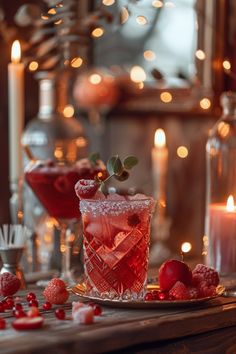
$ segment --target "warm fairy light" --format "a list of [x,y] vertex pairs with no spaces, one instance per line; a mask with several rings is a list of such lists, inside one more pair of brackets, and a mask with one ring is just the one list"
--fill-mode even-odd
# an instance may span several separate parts
[[64,20],[60,19],[59,20],[54,22],[55,25],[58,25],[62,23],[63,21]]
[[184,146],[179,146],[177,149],[177,156],[183,159],[187,157],[188,155],[188,149]]
[[168,103],[172,101],[172,96],[170,92],[165,91],[161,93],[160,96],[161,101],[165,103]]
[[186,242],[182,243],[181,247],[181,251],[184,253],[187,253],[191,251],[192,247],[191,243],[189,242]]
[[171,1],[166,1],[165,3],[165,7],[170,8],[174,8],[175,6],[175,4]]
[[122,7],[120,12],[120,16],[121,24],[124,24],[129,18],[129,13],[126,7]]
[[166,143],[166,138],[165,133],[163,129],[157,129],[155,133],[154,139],[154,143],[155,147],[160,148],[165,147]]
[[29,66],[29,70],[32,71],[36,71],[37,70],[39,66],[38,62],[34,61],[30,62]]
[[83,59],[80,57],[76,57],[72,59],[71,62],[71,67],[75,68],[79,68],[82,64],[83,63]]
[[226,70],[230,70],[231,68],[231,64],[228,60],[224,60],[222,64],[224,69]]
[[97,177],[99,178],[103,177],[103,173],[102,172],[98,172]]
[[101,84],[102,79],[101,75],[97,74],[93,74],[89,76],[89,79],[90,83],[94,84],[95,85],[99,84],[100,82]]
[[144,51],[143,55],[145,59],[149,61],[153,61],[156,57],[155,53],[151,50],[147,50],[145,51]]
[[55,8],[50,8],[52,9],[49,9],[47,13],[53,15],[54,15],[58,12],[56,12]]
[[203,50],[199,49],[198,49],[195,54],[195,55],[199,60],[203,60],[207,57],[206,56]]
[[225,138],[229,133],[230,129],[230,125],[229,124],[224,122],[220,122],[218,126],[217,130],[221,137]]
[[136,18],[136,22],[140,25],[146,25],[148,22],[146,17],[144,16],[137,16]]
[[202,98],[204,99],[201,99],[199,103],[201,108],[205,110],[209,109],[211,105],[211,103],[210,99],[206,98]]
[[104,0],[102,1],[103,5],[108,6],[110,6],[114,4],[115,2],[115,0]]
[[63,156],[63,152],[61,147],[56,147],[54,152],[54,156],[58,159],[61,159]]
[[143,82],[140,82],[138,83],[138,87],[141,91],[144,87],[144,83]]
[[66,118],[70,118],[73,117],[74,113],[74,107],[71,105],[69,104],[65,106],[63,110],[63,114]]
[[87,140],[83,137],[78,137],[80,138],[76,139],[76,146],[81,148],[87,146]]
[[12,63],[15,63],[16,64],[20,62],[21,58],[21,49],[19,40],[15,40],[12,45],[11,54],[11,59]]
[[146,80],[146,74],[143,68],[139,66],[133,66],[130,71],[130,79],[134,82],[138,83],[142,82]]
[[226,209],[228,212],[233,212],[235,209],[234,203],[234,199],[232,195],[230,195],[227,200]]
[[92,32],[92,36],[96,38],[101,37],[104,33],[104,29],[100,27],[95,28]]
[[161,8],[163,6],[163,2],[159,0],[155,0],[152,2],[152,6],[156,8]]
[[50,18],[46,15],[42,14],[41,17],[41,19],[46,20],[48,20]]

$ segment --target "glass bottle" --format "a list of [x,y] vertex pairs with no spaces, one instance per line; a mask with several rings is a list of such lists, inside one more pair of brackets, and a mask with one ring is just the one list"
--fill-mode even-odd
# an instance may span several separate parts
[[[35,159],[44,160],[48,159],[67,162],[72,164],[79,159],[87,156],[87,142],[82,125],[73,117],[65,118],[62,113],[62,105],[68,104],[68,87],[65,87],[65,82],[68,83],[68,80],[63,80],[65,76],[61,72],[59,81],[54,73],[42,72],[37,75],[39,82],[39,110],[37,116],[28,123],[22,137],[22,145],[25,151],[29,148],[30,152]],[[49,216],[31,189],[25,183],[24,190],[24,222],[33,231],[28,250],[28,263],[32,271],[39,270],[46,270],[52,268],[60,268],[59,246],[58,237],[54,237],[54,233],[53,220]],[[24,168],[29,162],[29,156],[24,153]]]
[[235,205],[236,199],[236,93],[232,92],[224,92],[221,97],[221,103],[223,110],[223,115],[210,131],[206,147],[207,177],[206,184],[206,205],[205,234],[203,238],[203,253],[205,257],[205,261],[207,265],[214,268],[222,275],[232,274],[236,272],[236,209]]

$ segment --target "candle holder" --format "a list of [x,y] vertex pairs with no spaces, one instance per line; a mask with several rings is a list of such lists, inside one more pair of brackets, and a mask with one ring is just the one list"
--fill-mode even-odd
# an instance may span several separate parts
[[236,194],[236,93],[230,92],[222,94],[221,103],[223,107],[223,115],[220,120],[216,123],[210,132],[206,147],[207,176],[206,201],[205,234],[203,238],[203,254],[207,265],[214,268],[222,275],[236,273],[236,210],[235,206]]

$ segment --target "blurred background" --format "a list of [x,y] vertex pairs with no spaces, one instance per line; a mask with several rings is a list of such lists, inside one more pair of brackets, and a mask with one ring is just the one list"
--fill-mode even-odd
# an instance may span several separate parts
[[25,68],[25,95],[26,99],[25,126],[36,116],[39,108],[37,72],[53,73],[59,79],[57,103],[66,121],[74,116],[81,124],[88,142],[88,152],[99,151],[103,160],[117,153],[122,157],[132,153],[140,159],[127,185],[147,194],[155,193],[152,151],[154,144],[154,137],[156,129],[163,129],[165,136],[165,147],[168,151],[167,168],[164,173],[165,183],[165,211],[164,236],[158,236],[171,253],[179,254],[183,243],[188,241],[191,245],[191,256],[201,255],[205,207],[205,145],[209,130],[221,115],[219,96],[223,91],[234,90],[236,85],[236,30],[235,25],[236,5],[234,0],[143,0],[31,1],[13,0],[9,2],[1,0],[0,5],[0,43],[1,47],[0,66],[0,141],[1,145],[0,224],[10,221],[9,202],[9,181],[7,69],[13,40],[17,39],[21,41]]

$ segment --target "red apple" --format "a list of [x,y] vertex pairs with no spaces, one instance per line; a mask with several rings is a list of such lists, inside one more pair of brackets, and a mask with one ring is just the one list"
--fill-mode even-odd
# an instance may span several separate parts
[[192,278],[192,274],[191,270],[186,263],[183,262],[178,260],[172,259],[163,263],[160,268],[159,271],[158,279],[161,290],[166,291],[170,290],[174,285],[177,281],[179,281],[185,284],[186,286],[191,285]]

